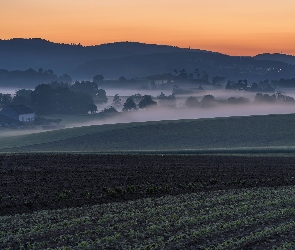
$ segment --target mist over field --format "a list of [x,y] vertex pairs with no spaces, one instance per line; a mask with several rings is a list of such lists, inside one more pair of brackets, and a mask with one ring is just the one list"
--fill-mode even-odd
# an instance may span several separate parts
[[[48,118],[54,118],[61,119],[63,124],[68,128],[96,125],[124,123],[168,120],[191,119],[213,118],[220,117],[243,116],[279,114],[290,114],[295,113],[295,107],[294,103],[287,104],[277,103],[270,104],[262,103],[255,103],[254,100],[256,93],[254,92],[233,90],[215,89],[209,86],[204,86],[204,91],[181,95],[176,95],[176,101],[174,106],[161,105],[161,101],[157,98],[162,92],[167,96],[172,94],[171,90],[167,89],[146,90],[142,89],[122,88],[105,88],[108,102],[103,104],[97,104],[97,113],[85,115],[52,115]],[[133,111],[122,111],[123,105],[127,98],[135,94],[146,95],[151,95],[153,100],[157,102],[157,106],[145,109],[140,109]],[[205,95],[212,95],[217,100],[221,102],[212,107],[196,107],[190,108],[186,106],[186,99],[192,96],[196,97],[200,102]],[[22,135],[47,131],[47,129],[14,129],[12,130],[0,130],[0,137],[5,137]],[[121,100],[122,106],[116,108],[119,113],[105,116],[98,116],[100,112],[112,106],[113,98],[117,93]],[[245,104],[235,104],[221,103],[231,97],[237,98],[241,97],[249,99],[250,102]],[[295,91],[288,89],[283,89],[282,93],[289,95],[287,96],[295,97]],[[14,94],[16,90],[12,89],[4,88],[0,92]]]
[[184,107],[176,109],[161,107],[154,109],[125,112],[115,117],[103,118],[104,119],[93,120],[90,122],[73,123],[68,125],[67,127],[74,127],[95,125],[110,124],[122,123],[155,121],[168,120],[191,119],[212,118],[222,117],[241,116],[263,115],[278,114],[290,114],[295,113],[295,106],[291,105],[268,105],[262,104],[258,105],[252,104],[247,105],[237,105],[223,107],[209,108],[188,108]]
[[0,163],[0,250],[5,249],[295,249],[295,30],[291,24],[295,24],[295,1],[223,1],[140,1],[130,0],[96,1],[92,0],[72,1],[0,0]]

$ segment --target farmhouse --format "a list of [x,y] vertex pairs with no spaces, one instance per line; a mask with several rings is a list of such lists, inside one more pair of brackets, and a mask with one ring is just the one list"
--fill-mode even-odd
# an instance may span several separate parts
[[10,105],[5,107],[0,111],[0,115],[10,118],[17,121],[27,122],[31,122],[34,121],[35,115],[35,114],[32,108],[27,107],[23,105]]

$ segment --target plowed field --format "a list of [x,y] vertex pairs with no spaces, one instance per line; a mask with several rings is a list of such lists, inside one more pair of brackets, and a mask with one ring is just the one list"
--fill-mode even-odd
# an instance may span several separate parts
[[216,190],[235,189],[250,187],[256,187],[271,186],[275,187],[295,184],[295,159],[291,157],[265,157],[194,155],[111,155],[86,154],[1,154],[0,159],[0,215],[6,215],[50,209],[64,208],[107,203],[117,201],[135,200],[141,198]]

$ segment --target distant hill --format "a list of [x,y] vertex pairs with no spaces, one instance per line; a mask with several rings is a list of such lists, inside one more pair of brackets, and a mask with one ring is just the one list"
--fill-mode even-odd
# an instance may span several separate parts
[[283,62],[266,60],[257,60],[251,57],[241,57],[225,55],[218,53],[199,51],[190,51],[184,50],[179,52],[161,53],[157,53],[142,55],[125,56],[120,58],[98,59],[92,60],[82,64],[70,72],[70,75],[79,76],[83,78],[102,72],[107,78],[117,78],[123,75],[129,78],[134,77],[138,77],[140,78],[148,75],[166,73],[173,73],[174,68],[176,70],[185,69],[189,72],[193,72],[196,68],[201,71],[206,71],[212,79],[213,76],[224,76],[228,79],[232,80],[247,79],[251,81],[259,81],[269,79],[291,78],[295,77],[295,66],[287,64]]
[[120,42],[91,46],[84,46],[73,44],[63,44],[55,43],[39,38],[26,39],[18,38],[7,40],[0,40],[0,69],[10,70],[26,70],[30,68],[37,70],[40,68],[47,70],[52,69],[56,75],[68,74],[72,76],[74,80],[91,79],[95,74],[100,74],[104,75],[106,79],[117,79],[122,75],[128,78],[142,77],[162,73],[172,73],[175,69],[179,70],[184,69],[193,73],[196,67],[201,71],[205,71],[209,74],[210,78],[217,75],[226,77],[230,80],[246,79],[256,81],[267,79],[291,78],[295,77],[295,64],[290,66],[290,63],[295,57],[288,57],[279,58],[279,55],[259,55],[255,57],[242,57],[230,56],[215,52],[184,48],[179,48],[174,46],[151,44],[147,44],[136,42]]
[[132,42],[122,42],[105,44],[94,46],[86,46],[54,43],[40,38],[25,39],[19,38],[15,38],[10,40],[0,40],[0,69],[13,70],[25,70],[29,68],[35,68],[52,69],[55,73],[60,74],[67,73],[84,62],[95,59],[101,59],[118,58],[126,56],[147,54],[154,53],[166,53],[180,51],[183,49],[171,46],[147,44]]
[[214,149],[246,152],[259,151],[273,152],[290,151],[294,152],[295,140],[295,125],[295,114],[289,115],[275,115],[242,117],[220,118],[192,120],[186,120],[151,122],[92,126],[67,129],[20,136],[4,137],[0,139],[0,151],[15,152],[51,151],[92,152],[110,152],[127,151],[129,150],[138,152],[143,151],[180,151],[187,152],[197,150],[210,150]]
[[286,63],[295,65],[295,56],[283,54],[276,53],[272,54],[268,53],[263,53],[265,54],[259,54],[254,57],[255,59],[260,60],[278,61]]

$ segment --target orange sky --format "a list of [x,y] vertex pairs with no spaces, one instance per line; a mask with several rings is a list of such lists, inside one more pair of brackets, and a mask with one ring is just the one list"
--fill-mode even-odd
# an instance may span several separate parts
[[252,55],[264,52],[281,52],[295,55],[295,0],[289,0],[165,0],[49,0],[0,0],[0,39],[9,39],[15,37],[22,37],[26,38],[39,37],[55,42],[74,43],[80,43],[84,45],[91,45],[119,41],[137,41],[141,42],[174,45],[181,47],[189,47],[217,51],[232,55]]

